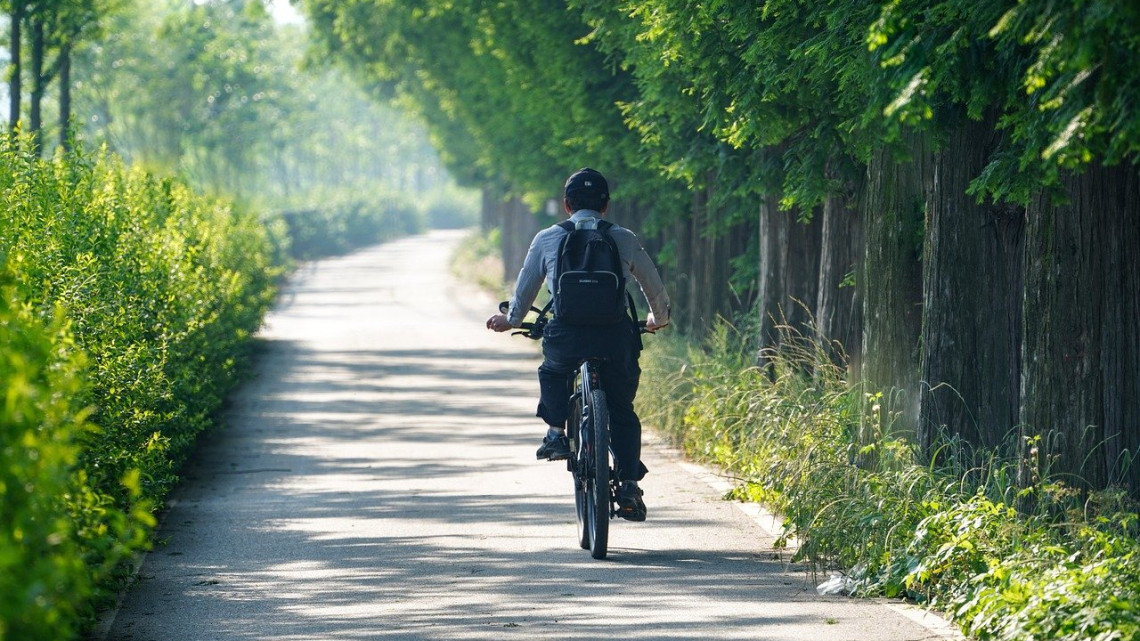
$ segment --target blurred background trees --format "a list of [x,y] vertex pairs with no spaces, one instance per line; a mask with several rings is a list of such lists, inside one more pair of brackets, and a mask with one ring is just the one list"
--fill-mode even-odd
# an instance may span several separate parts
[[304,64],[307,41],[303,26],[278,24],[260,0],[201,2],[174,0],[79,0],[49,3],[13,0],[4,5],[9,15],[8,123],[11,130],[19,129],[63,147],[74,138],[89,147],[106,146],[129,161],[165,175],[179,175],[204,191],[275,208],[302,207],[329,199],[331,193],[385,196],[400,193],[419,199],[451,184],[420,122],[394,106],[377,100],[330,66]]

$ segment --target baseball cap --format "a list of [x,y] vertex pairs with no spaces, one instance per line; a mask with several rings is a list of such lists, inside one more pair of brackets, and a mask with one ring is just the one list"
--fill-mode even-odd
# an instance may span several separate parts
[[564,193],[566,197],[578,197],[597,198],[608,201],[609,195],[608,184],[604,176],[596,170],[589,168],[582,168],[572,174],[566,181],[564,187]]

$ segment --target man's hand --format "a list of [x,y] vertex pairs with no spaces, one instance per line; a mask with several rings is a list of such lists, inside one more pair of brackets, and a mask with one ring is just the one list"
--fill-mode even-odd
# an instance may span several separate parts
[[486,321],[486,327],[496,332],[504,332],[513,328],[505,314],[495,314]]
[[650,332],[654,332],[668,325],[668,323],[662,324],[658,324],[652,312],[648,312],[646,320],[646,331]]

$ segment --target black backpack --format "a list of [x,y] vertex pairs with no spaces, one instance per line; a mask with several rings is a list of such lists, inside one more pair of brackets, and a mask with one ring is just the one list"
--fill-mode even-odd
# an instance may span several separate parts
[[625,315],[625,284],[624,273],[617,244],[609,233],[613,224],[599,219],[596,229],[577,227],[573,221],[568,220],[558,224],[567,232],[560,243],[554,281],[556,289],[553,298],[555,315],[560,322],[575,325],[601,325],[619,323]]

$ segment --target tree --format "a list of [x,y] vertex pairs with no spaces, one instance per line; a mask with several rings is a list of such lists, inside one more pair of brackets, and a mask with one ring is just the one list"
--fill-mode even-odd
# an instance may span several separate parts
[[[1134,325],[1062,310],[1111,309],[1130,319],[1137,272],[1131,229],[1131,187],[1140,135],[1136,69],[1140,8],[1095,0],[1065,4],[1050,0],[895,0],[880,3],[773,0],[760,4],[674,0],[532,0],[513,12],[498,4],[439,0],[404,3],[311,0],[307,3],[331,55],[348,60],[360,74],[421,106],[436,128],[461,141],[449,150],[474,180],[539,199],[569,158],[584,151],[637,168],[636,191],[667,214],[652,221],[664,236],[660,252],[679,305],[694,310],[684,324],[695,330],[732,294],[714,287],[731,264],[757,288],[762,318],[783,318],[795,298],[814,314],[820,340],[859,346],[858,369],[871,389],[905,399],[896,409],[930,455],[947,439],[959,441],[963,453],[1006,445],[1019,423],[1026,437],[1044,436],[1057,469],[1097,487],[1123,479],[1123,463],[1135,455],[1132,363],[1138,362]],[[1080,397],[1102,399],[1098,409],[1073,410],[1055,430],[1035,424],[1051,413],[1033,389],[1055,398],[1070,338],[1061,327],[1101,352]],[[1097,250],[1088,228],[1113,229],[1122,243],[1104,264],[1075,262]],[[743,229],[753,242],[734,245]],[[761,343],[778,339],[762,327]]]
[[[99,18],[115,8],[117,0],[76,0],[44,1],[10,0],[8,7],[10,14],[10,51],[12,62],[9,81],[10,109],[9,128],[14,131],[19,127],[22,111],[23,74],[28,73],[31,81],[29,100],[27,131],[33,136],[33,145],[37,150],[42,146],[43,132],[43,100],[53,82],[58,84],[61,145],[66,147],[71,107],[71,57],[76,46],[99,35]],[[25,33],[29,59],[27,68],[23,64]]]
[[9,0],[7,8],[10,16],[9,32],[9,51],[11,60],[9,74],[9,131],[14,133],[18,130],[22,108],[22,78],[23,72],[22,61],[23,27],[27,3],[23,0]]
[[[1098,318],[1093,310],[1125,310],[1136,297],[1131,227],[1139,122],[1134,108],[1137,70],[1121,62],[1136,57],[1140,12],[1136,7],[1094,2],[950,2],[896,2],[884,10],[874,37],[889,48],[887,72],[899,95],[893,106],[900,119],[930,123],[941,139],[934,185],[929,197],[922,371],[931,391],[923,396],[923,426],[932,432],[924,441],[933,448],[938,429],[977,447],[992,447],[1019,433],[1025,439],[1040,437],[1046,467],[1089,488],[1125,481],[1126,462],[1135,455],[1137,438],[1127,417],[1137,414],[1128,366],[1139,357],[1128,336],[1135,331],[1126,312]],[[1073,358],[1088,375],[1072,380]],[[1113,230],[1112,242],[1094,237],[1093,231]],[[1109,267],[1086,256],[1109,256]]]

